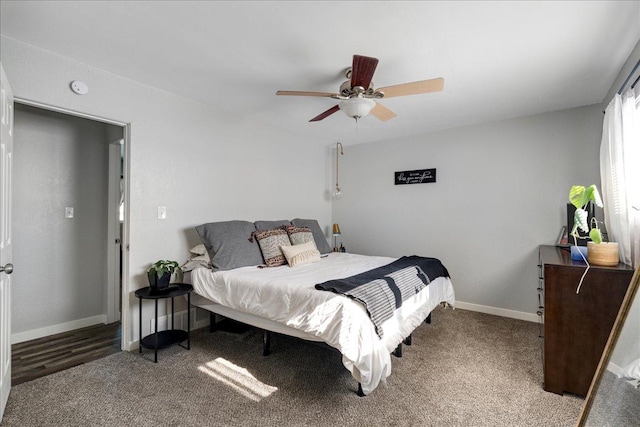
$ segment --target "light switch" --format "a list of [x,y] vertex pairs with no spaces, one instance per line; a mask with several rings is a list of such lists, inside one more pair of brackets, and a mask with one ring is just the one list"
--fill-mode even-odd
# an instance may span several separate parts
[[65,218],[73,218],[74,216],[74,208],[72,207],[65,207]]
[[158,209],[158,218],[159,220],[163,220],[166,219],[167,214],[165,206],[159,206]]

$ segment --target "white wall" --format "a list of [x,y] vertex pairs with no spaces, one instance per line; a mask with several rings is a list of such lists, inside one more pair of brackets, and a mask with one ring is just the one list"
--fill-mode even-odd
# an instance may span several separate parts
[[[106,129],[108,125],[28,107],[17,105],[15,111],[13,198],[13,235],[15,239],[13,261],[16,267],[12,299],[15,308],[12,312],[12,335],[75,321],[104,316],[106,265],[107,161]],[[74,207],[74,219],[65,218],[65,207]]]
[[[344,244],[349,252],[395,256],[415,254],[440,258],[451,273],[458,301],[471,304],[468,308],[532,320],[536,319],[538,275],[538,244],[553,244],[561,227],[566,223],[566,205],[571,184],[600,184],[598,154],[603,113],[598,105],[540,115],[461,128],[396,140],[345,147],[344,156],[340,156],[340,184],[345,196],[333,204],[333,219],[340,224]],[[437,168],[437,183],[394,186],[394,171]]]
[[[317,142],[305,141],[246,118],[238,118],[221,111],[102,71],[5,37],[0,38],[0,58],[16,97],[43,103],[130,124],[130,229],[129,252],[130,268],[128,280],[129,326],[135,332],[124,339],[129,343],[138,339],[137,301],[132,292],[147,285],[144,273],[149,264],[160,258],[185,260],[189,246],[199,242],[193,227],[204,222],[235,219],[251,220],[314,217],[326,228],[330,225],[331,203],[327,195],[330,185],[330,150]],[[81,80],[89,85],[89,93],[84,96],[75,95],[69,88],[71,80]],[[157,220],[157,206],[167,206],[167,220]],[[145,320],[153,314],[152,303],[143,308]],[[143,327],[143,335],[149,328]]]
[[[602,117],[600,107],[587,107],[395,140],[347,147],[341,159],[341,186],[346,196],[332,205],[327,195],[334,183],[329,169],[334,157],[329,148],[315,141],[306,141],[255,122],[84,65],[6,37],[0,37],[0,57],[17,97],[131,124],[130,165],[130,241],[130,270],[128,278],[129,325],[135,332],[125,340],[137,340],[137,304],[132,291],[145,285],[144,270],[157,258],[184,259],[189,246],[198,242],[193,226],[210,221],[234,219],[276,219],[296,217],[316,217],[326,229],[333,220],[340,223],[347,251],[396,256],[413,253],[441,258],[450,270],[459,300],[475,305],[476,309],[495,308],[504,312],[535,313],[537,278],[537,245],[553,242],[565,218],[566,193],[571,184],[599,184],[598,155]],[[438,183],[394,187],[393,171],[437,167]],[[69,91],[69,82],[78,78],[89,84],[90,94],[81,97]],[[155,218],[160,205],[168,207],[168,220],[161,221]],[[152,310],[148,306],[143,316],[148,319]]]

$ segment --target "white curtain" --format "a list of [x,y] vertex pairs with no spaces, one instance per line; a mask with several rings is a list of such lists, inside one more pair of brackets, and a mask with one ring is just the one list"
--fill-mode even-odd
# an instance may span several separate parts
[[610,241],[619,243],[620,261],[637,268],[639,262],[640,250],[640,90],[629,89],[621,95],[616,94],[606,109],[605,114],[600,154],[600,165],[606,229]]

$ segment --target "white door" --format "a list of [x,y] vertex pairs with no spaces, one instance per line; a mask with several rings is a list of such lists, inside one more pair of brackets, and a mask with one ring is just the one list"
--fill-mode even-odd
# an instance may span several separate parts
[[11,187],[13,136],[13,96],[4,69],[0,63],[0,93],[1,101],[0,124],[1,129],[0,144],[0,274],[0,420],[2,419],[11,387],[11,329],[10,325],[11,315],[11,273],[13,269],[11,262],[12,257],[11,238]]

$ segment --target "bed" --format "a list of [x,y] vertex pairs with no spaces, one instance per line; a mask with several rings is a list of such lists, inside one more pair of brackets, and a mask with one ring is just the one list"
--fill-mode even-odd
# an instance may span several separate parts
[[[368,395],[391,374],[391,355],[430,314],[433,309],[442,303],[455,306],[455,294],[450,278],[442,276],[426,282],[425,286],[409,295],[381,322],[373,324],[370,308],[365,307],[359,300],[336,293],[317,289],[319,285],[337,278],[348,278],[386,266],[394,262],[395,258],[332,252],[315,220],[294,220],[290,221],[261,221],[253,223],[238,221],[211,223],[196,227],[209,256],[210,262],[196,265],[190,273],[194,291],[191,304],[209,311],[262,329],[314,341],[321,341],[341,352],[343,364],[359,384],[359,394]],[[305,262],[292,268],[290,259],[283,264],[267,267],[264,263],[269,256],[269,251],[261,251],[259,263],[255,253],[238,256],[224,252],[237,252],[239,247],[253,251],[250,245],[260,246],[263,241],[250,241],[256,230],[274,230],[287,227],[309,232],[305,237],[317,244],[317,256],[313,262]],[[273,244],[271,249],[282,248],[280,244]],[[241,261],[245,255],[250,257],[250,261]],[[226,243],[219,242],[222,235]],[[279,242],[284,242],[280,232]],[[229,263],[229,256],[235,260]],[[289,235],[290,241],[296,241]]]

